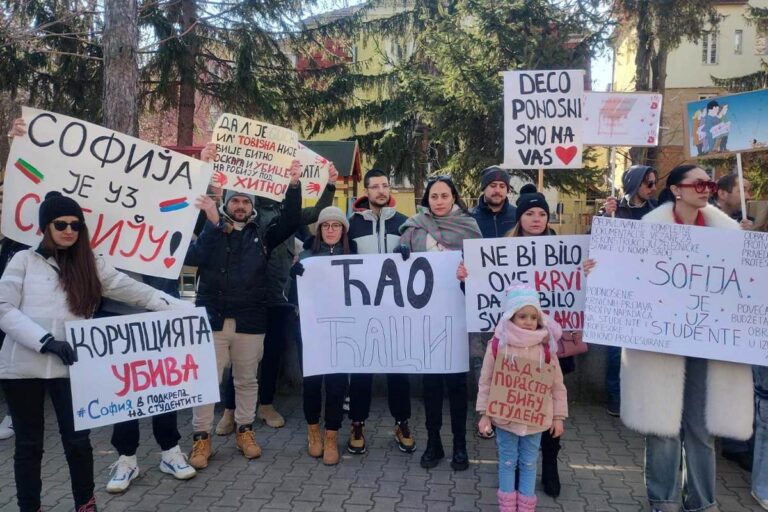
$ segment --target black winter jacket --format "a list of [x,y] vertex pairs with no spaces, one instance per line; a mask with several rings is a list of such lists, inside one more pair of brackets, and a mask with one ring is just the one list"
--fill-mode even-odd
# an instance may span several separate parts
[[292,235],[298,229],[300,218],[301,190],[299,185],[289,187],[286,195],[284,208],[280,216],[272,220],[264,230],[260,229],[258,215],[241,229],[225,233],[223,217],[217,226],[207,221],[201,234],[191,245],[185,261],[187,265],[197,266],[199,279],[197,291],[196,305],[206,307],[212,329],[216,331],[223,329],[224,318],[235,318],[237,333],[260,334],[265,333],[267,296],[267,263],[269,252]]
[[382,209],[378,216],[372,212],[368,198],[363,196],[353,204],[354,212],[350,218],[349,239],[357,244],[357,251],[362,254],[392,253],[400,245],[400,226],[407,220],[406,216],[396,210],[394,206],[394,199],[390,199],[390,204]]
[[488,206],[485,201],[484,196],[481,196],[477,206],[470,211],[470,214],[476,221],[484,238],[495,238],[502,237],[514,227],[516,223],[516,208],[509,203],[509,200],[505,201],[500,211],[495,213]]

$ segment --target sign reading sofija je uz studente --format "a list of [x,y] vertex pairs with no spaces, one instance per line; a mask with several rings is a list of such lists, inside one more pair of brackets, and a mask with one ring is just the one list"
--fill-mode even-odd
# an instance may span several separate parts
[[94,252],[101,255],[114,267],[143,274],[172,279],[178,278],[199,211],[194,206],[195,199],[205,193],[212,172],[211,165],[127,135],[70,117],[23,106],[22,115],[27,125],[27,135],[14,138],[10,151],[5,177],[1,228],[4,235],[13,240],[35,247],[42,237],[38,224],[39,206],[47,192],[55,190],[76,200],[83,208]]
[[375,254],[313,257],[302,261],[306,271],[298,279],[299,303],[303,349],[304,376],[338,373],[455,373],[468,371],[468,341],[465,321],[464,298],[455,273],[461,258],[460,251],[413,253],[406,262],[398,255]]
[[212,333],[205,308],[191,309],[118,316],[96,319],[66,322],[67,341],[73,344],[78,360],[70,369],[73,409],[75,413],[75,429],[81,430],[164,413],[219,401],[218,375]]
[[641,350],[768,366],[768,233],[671,224],[660,224],[601,217],[593,219],[589,254],[598,263],[588,278],[585,314],[584,341]]

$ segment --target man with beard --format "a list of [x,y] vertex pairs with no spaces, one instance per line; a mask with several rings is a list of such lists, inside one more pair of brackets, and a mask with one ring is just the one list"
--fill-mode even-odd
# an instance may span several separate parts
[[[396,211],[387,174],[378,169],[372,169],[364,175],[364,185],[367,195],[359,198],[354,204],[354,211],[349,224],[349,239],[356,242],[358,254],[391,253],[400,246],[399,228],[407,220],[406,216]],[[390,411],[395,420],[394,438],[400,450],[407,453],[415,452],[415,443],[412,437],[408,423],[411,413],[409,376],[405,374],[387,374],[388,400]],[[371,403],[372,374],[352,374],[350,380],[350,405],[351,433],[347,448],[351,454],[364,454],[367,449],[364,434],[364,424],[368,417]]]
[[510,204],[508,198],[510,177],[507,171],[496,166],[492,166],[482,170],[481,181],[481,186],[483,193],[479,200],[477,205],[470,213],[477,223],[484,238],[491,238],[502,237],[516,225],[516,208]]
[[[248,194],[227,190],[220,211],[211,197],[201,195],[196,206],[205,213],[207,220],[201,234],[190,247],[184,264],[198,267],[198,283],[196,305],[206,307],[213,332],[217,367],[220,381],[225,367],[231,364],[235,387],[235,419],[237,426],[236,445],[246,458],[251,459],[261,456],[261,449],[256,441],[252,426],[255,416],[258,391],[257,369],[263,354],[263,344],[266,327],[267,264],[269,252],[294,234],[300,224],[301,193],[299,181],[300,164],[296,159],[289,170],[290,182],[281,214],[263,227],[254,209],[254,198]],[[211,433],[214,417],[214,403],[193,408],[193,446],[189,462],[197,470],[207,467],[211,452]]]

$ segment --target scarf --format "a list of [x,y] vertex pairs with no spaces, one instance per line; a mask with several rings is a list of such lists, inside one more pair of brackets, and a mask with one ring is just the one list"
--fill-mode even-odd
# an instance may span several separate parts
[[439,244],[449,250],[461,250],[463,246],[463,239],[483,238],[475,219],[456,206],[448,215],[443,217],[437,217],[427,210],[423,211],[408,219],[400,226],[401,243],[406,245],[414,252],[425,252],[427,248],[427,235],[431,235]]
[[546,348],[549,347],[549,341],[550,335],[547,328],[541,327],[534,331],[520,328],[508,319],[502,317],[495,329],[494,336],[498,341],[498,346],[497,351],[506,357],[506,346],[523,349],[535,346],[540,344],[544,347],[540,354],[539,367],[544,362],[542,356],[544,356],[549,359]]

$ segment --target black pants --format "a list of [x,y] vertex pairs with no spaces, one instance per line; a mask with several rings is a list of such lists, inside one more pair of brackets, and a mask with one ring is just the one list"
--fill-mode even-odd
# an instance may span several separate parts
[[319,424],[322,406],[322,385],[325,381],[325,429],[335,431],[340,429],[343,417],[343,406],[349,378],[348,374],[329,374],[306,377],[303,380],[303,406],[305,418],[308,424]]
[[449,401],[451,424],[454,441],[464,442],[466,433],[467,407],[467,372],[462,373],[444,374],[423,374],[423,395],[426,420],[426,428],[430,436],[438,435],[442,425],[443,385],[445,385]]
[[15,443],[14,466],[18,505],[21,512],[37,512],[41,502],[41,464],[43,453],[45,414],[44,416],[44,401],[46,392],[50,395],[58,422],[61,440],[69,468],[72,489],[76,508],[88,502],[94,494],[94,475],[92,450],[88,430],[75,431],[70,382],[68,378],[57,379],[6,379],[2,381],[15,431]]
[[[135,455],[139,444],[140,433],[138,420],[131,420],[120,423],[114,425],[111,439],[111,443],[117,451],[119,455],[131,456]],[[165,451],[170,449],[177,445],[181,437],[177,427],[177,415],[176,411],[166,413],[157,415],[151,417],[154,437],[161,449]]]
[[[388,403],[390,412],[397,422],[409,420],[411,414],[409,374],[386,374],[387,383]],[[349,393],[350,403],[350,409],[349,416],[352,422],[362,422],[367,420],[370,412],[373,374],[351,374],[350,379],[350,389]]]

